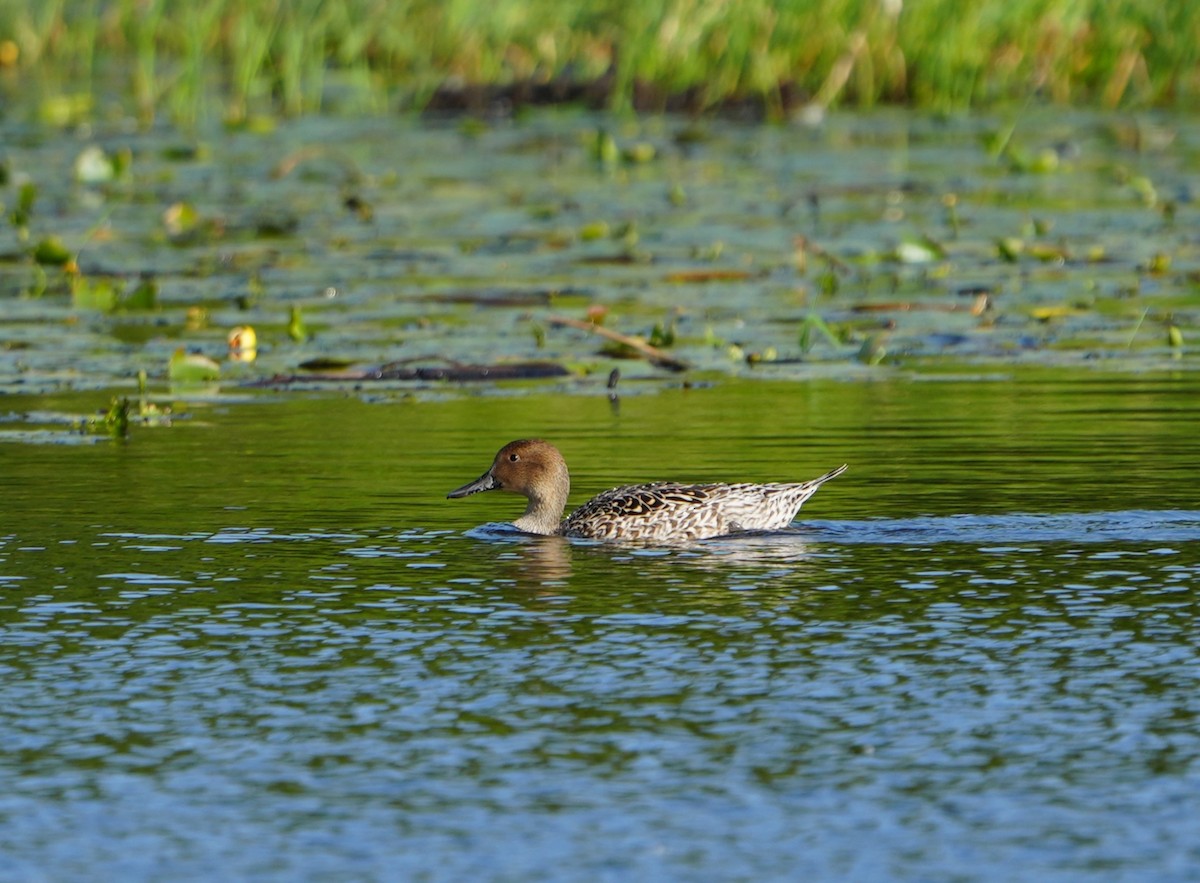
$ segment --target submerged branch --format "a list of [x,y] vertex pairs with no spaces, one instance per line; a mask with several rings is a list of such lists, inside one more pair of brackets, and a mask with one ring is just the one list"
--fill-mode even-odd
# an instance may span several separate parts
[[428,381],[477,382],[507,380],[539,379],[568,376],[569,370],[556,363],[544,361],[531,361],[489,365],[461,364],[455,363],[443,366],[412,366],[399,363],[391,363],[375,368],[360,370],[319,371],[294,374],[280,374],[250,382],[250,386],[273,386],[315,382],[328,383],[352,383],[378,381]]
[[595,334],[630,348],[654,365],[674,371],[684,371],[690,368],[689,364],[668,354],[638,338],[619,333],[594,323],[560,316],[548,316],[547,321],[550,325],[570,327]]

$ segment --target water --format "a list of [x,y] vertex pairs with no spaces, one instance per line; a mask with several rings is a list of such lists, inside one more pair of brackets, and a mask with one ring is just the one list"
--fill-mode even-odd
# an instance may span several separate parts
[[[0,878],[17,881],[91,879],[547,879],[1164,880],[1193,878],[1200,855],[1193,833],[1200,782],[1199,506],[1195,505],[1197,382],[1190,374],[1112,375],[1024,370],[981,377],[923,380],[883,373],[871,382],[724,383],[624,397],[503,392],[417,402],[401,393],[179,404],[172,428],[136,428],[128,444],[2,444],[6,504],[0,519]],[[573,504],[614,483],[652,478],[806,478],[846,461],[851,471],[820,490],[791,531],[673,549],[623,548],[517,536],[486,524],[518,514],[520,501],[494,493],[450,502],[443,494],[482,471],[501,442],[533,432],[558,441],[573,466]],[[40,405],[61,412],[83,409],[85,399],[68,394]]]

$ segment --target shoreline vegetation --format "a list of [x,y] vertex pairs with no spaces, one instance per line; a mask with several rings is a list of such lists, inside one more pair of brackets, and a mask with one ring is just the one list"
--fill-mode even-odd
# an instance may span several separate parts
[[732,113],[753,119],[782,120],[835,107],[867,108],[886,103],[947,113],[1027,100],[1126,109],[1194,107],[1200,94],[1200,4],[1146,0],[964,0],[681,0],[632,4],[613,0],[494,0],[490,3],[447,0],[191,0],[15,0],[0,6],[0,93],[8,110],[33,96],[43,118],[66,123],[131,111],[145,124],[164,119],[187,125],[214,117],[235,125],[258,115],[406,111],[508,114],[530,105],[571,104],[621,112]]

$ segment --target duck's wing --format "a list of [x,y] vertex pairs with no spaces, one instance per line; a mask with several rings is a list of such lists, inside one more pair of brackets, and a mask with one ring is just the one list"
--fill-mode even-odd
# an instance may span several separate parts
[[617,487],[597,495],[575,510],[564,523],[565,533],[600,538],[629,537],[653,538],[678,532],[680,523],[697,512],[707,510],[714,493],[719,493],[720,485],[697,485],[666,482]]
[[658,482],[618,487],[602,492],[585,503],[573,513],[572,518],[576,515],[605,513],[611,517],[633,518],[651,515],[682,506],[691,506],[703,504],[710,499],[717,485],[692,485],[668,482]]

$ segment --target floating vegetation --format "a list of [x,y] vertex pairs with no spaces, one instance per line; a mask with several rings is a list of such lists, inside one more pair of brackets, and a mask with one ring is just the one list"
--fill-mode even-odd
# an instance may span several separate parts
[[168,237],[171,243],[178,246],[189,246],[220,238],[224,232],[224,223],[216,218],[203,217],[194,204],[187,202],[175,202],[163,212],[162,221]]
[[583,225],[578,232],[580,240],[585,242],[609,238],[611,235],[611,229],[609,225],[606,221],[595,221]]
[[32,254],[34,261],[40,265],[47,266],[65,267],[74,262],[74,257],[72,253],[57,236],[49,236],[39,241],[34,248]]
[[[1194,238],[1191,150],[1200,140],[1200,125],[1163,117],[1173,134],[1145,157],[1104,137],[1104,117],[1023,111],[997,136],[993,119],[877,115],[831,117],[799,139],[794,129],[704,121],[705,140],[681,138],[691,122],[550,114],[471,131],[430,122],[308,118],[262,133],[211,131],[186,141],[206,149],[175,149],[179,134],[88,131],[112,163],[131,152],[138,164],[87,186],[74,175],[82,146],[71,138],[6,140],[0,219],[0,390],[100,389],[106,397],[142,369],[176,384],[221,384],[222,394],[253,383],[468,383],[561,377],[590,390],[620,361],[628,382],[677,383],[674,372],[792,378],[839,371],[857,377],[861,363],[918,370],[938,360],[1192,366],[1191,330],[1200,319],[1200,250]],[[996,138],[1030,146],[1076,144],[1050,179],[1012,170],[988,146]],[[598,168],[591,150],[601,128],[620,145],[655,144],[654,161]],[[1167,223],[1162,208],[1169,195],[1178,205],[1177,222]],[[1138,178],[1149,178],[1159,201],[1146,203]],[[678,208],[663,197],[676,185],[687,193]],[[368,221],[345,200],[373,207]]]
[[76,275],[72,276],[70,283],[72,306],[77,309],[105,312],[118,312],[152,311],[158,309],[157,284],[153,278],[143,278],[127,293],[124,279],[114,277]]
[[74,169],[76,180],[84,184],[101,184],[109,182],[116,178],[124,169],[128,162],[126,155],[121,155],[119,160],[109,155],[99,146],[93,145],[86,148],[80,153],[75,162]]
[[104,277],[77,277],[72,281],[71,290],[72,306],[77,309],[107,312],[115,310],[119,296],[119,281]]
[[168,364],[168,378],[172,383],[181,384],[207,384],[220,380],[221,366],[214,360],[202,354],[186,352],[182,347],[177,349],[171,357]]
[[907,239],[897,245],[892,254],[892,259],[901,263],[914,264],[923,264],[945,259],[947,255],[946,248],[929,237],[922,237],[918,239]]

